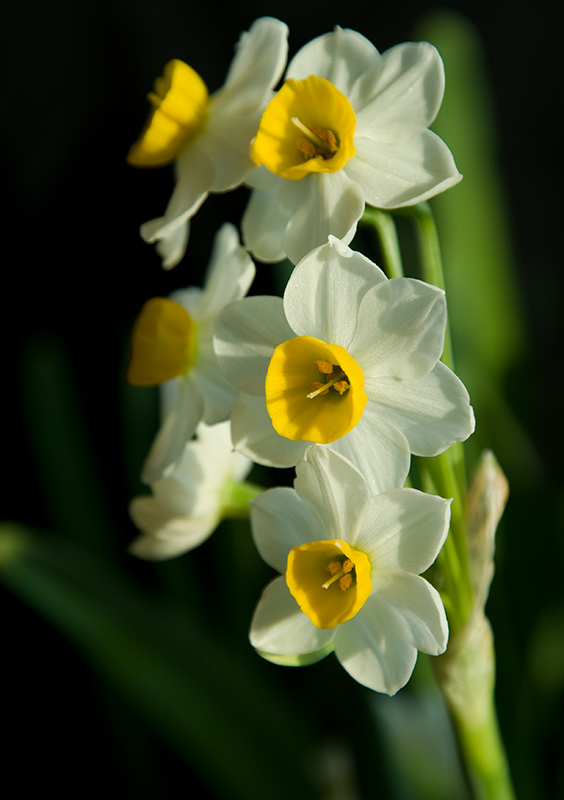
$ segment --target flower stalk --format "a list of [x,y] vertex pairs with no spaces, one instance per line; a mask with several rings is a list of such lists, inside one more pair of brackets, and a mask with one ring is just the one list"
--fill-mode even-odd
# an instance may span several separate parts
[[370,226],[376,234],[380,248],[383,262],[383,267],[389,278],[399,278],[404,276],[403,264],[402,259],[397,232],[394,220],[390,213],[375,208],[371,206],[367,205],[360,221],[360,225]]
[[[507,498],[507,483],[492,455],[485,454],[468,493],[463,445],[458,442],[443,453],[420,464],[420,470],[426,490],[452,499],[450,532],[437,561],[451,632],[448,651],[434,662],[435,672],[439,686],[447,702],[457,734],[462,755],[476,800],[512,800],[514,795],[506,756],[498,725],[494,695],[495,673],[495,652],[490,624],[484,611],[492,576],[495,532]],[[414,219],[422,276],[425,281],[446,289],[437,227],[429,203],[424,202],[399,212]],[[442,361],[454,370],[454,363],[448,316]]]

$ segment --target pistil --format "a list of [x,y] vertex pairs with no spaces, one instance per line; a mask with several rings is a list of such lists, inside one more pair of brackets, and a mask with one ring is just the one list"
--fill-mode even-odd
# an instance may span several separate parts
[[350,559],[346,559],[342,564],[338,561],[330,562],[325,569],[331,573],[332,577],[322,585],[322,588],[327,589],[335,582],[339,579],[339,584],[342,591],[346,591],[351,586],[353,577],[351,573],[354,568],[354,562]]

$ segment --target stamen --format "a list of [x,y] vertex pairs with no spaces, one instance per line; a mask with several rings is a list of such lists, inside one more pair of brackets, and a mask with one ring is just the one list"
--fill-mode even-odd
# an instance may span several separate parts
[[339,585],[342,591],[346,591],[351,586],[352,582],[352,574],[348,573],[349,574],[346,574],[340,578]]
[[345,380],[340,380],[333,384],[333,388],[337,390],[340,395],[343,395],[345,391],[346,391],[350,388],[350,384]]
[[330,375],[333,371],[333,365],[327,361],[321,360],[316,360],[315,365],[316,369],[324,374]]
[[299,139],[297,143],[297,148],[306,155],[307,158],[314,158],[317,154],[317,150],[315,146],[309,140],[305,139]]
[[307,396],[309,399],[312,395],[314,396],[327,394],[329,390],[330,386],[326,383],[322,383],[318,381],[315,381],[312,386],[313,390],[312,394]]
[[292,122],[307,138],[298,140],[296,144],[298,149],[309,159],[319,157],[326,159],[330,158],[340,149],[335,135],[332,130],[324,130],[320,126],[314,125],[310,127],[306,126],[298,117],[292,117]]
[[341,380],[347,377],[343,371],[339,371],[337,374],[331,373],[335,377],[331,377],[324,385],[316,381],[313,385],[313,391],[307,395],[307,399],[312,399],[322,394],[326,394],[328,388],[332,386],[335,387],[337,383],[344,384],[344,388],[338,389],[336,390],[342,395],[350,386],[346,380]]
[[337,142],[336,138],[334,134],[330,129],[324,130],[318,126],[312,126],[311,131],[318,137],[322,140],[325,147],[327,149],[332,153],[337,152],[339,148]]
[[339,580],[340,588],[344,591],[349,588],[352,582],[352,577],[351,572],[354,567],[354,562],[350,559],[346,559],[342,565],[336,561],[327,565],[325,569],[332,573],[332,577],[322,585],[322,588],[327,589],[335,582]]
[[315,133],[315,131],[309,128],[297,117],[292,117],[292,121],[295,126],[309,139],[314,141],[317,145],[323,148],[327,148],[325,142],[323,138]]

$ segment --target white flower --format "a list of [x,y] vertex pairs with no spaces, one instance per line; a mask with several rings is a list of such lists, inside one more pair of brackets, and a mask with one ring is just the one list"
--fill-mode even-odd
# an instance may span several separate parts
[[408,278],[388,280],[382,271],[365,257],[330,236],[330,242],[307,255],[293,271],[283,297],[249,297],[228,307],[217,317],[214,342],[219,364],[226,377],[241,390],[232,412],[233,441],[237,449],[260,463],[281,468],[296,465],[310,443],[325,444],[347,457],[383,490],[403,485],[409,469],[410,452],[429,457],[468,437],[474,428],[474,416],[464,384],[439,359],[443,350],[447,310],[442,289]]
[[[181,458],[172,473],[151,486],[153,495],[134,498],[130,505],[130,513],[133,520],[142,533],[130,546],[130,552],[142,558],[153,560],[160,560],[174,557],[197,547],[211,535],[223,517],[233,514],[233,499],[252,466],[252,462],[232,450],[229,421],[212,426],[198,425],[197,438],[186,445]],[[240,501],[245,504],[239,511],[244,514],[249,496],[241,496]]]
[[230,224],[224,224],[217,234],[204,288],[190,288],[173,292],[169,298],[154,298],[145,304],[135,324],[132,336],[132,351],[127,377],[129,382],[138,386],[155,386],[161,384],[161,426],[144,466],[142,480],[146,483],[153,483],[172,470],[201,420],[210,425],[228,419],[237,392],[220,372],[213,348],[213,326],[216,316],[227,304],[244,296],[256,275],[254,264],[240,244],[237,230]]
[[356,680],[374,690],[394,694],[409,680],[419,650],[436,656],[446,650],[448,627],[442,602],[436,590],[421,575],[435,560],[447,535],[450,516],[450,501],[409,489],[397,489],[378,494],[372,493],[362,475],[346,460],[327,449],[315,446],[306,451],[305,460],[297,465],[296,489],[280,488],[269,490],[251,504],[251,518],[254,540],[263,559],[282,575],[267,586],[251,621],[250,642],[264,657],[283,663],[283,656],[326,654],[331,644],[340,663]]
[[176,161],[176,186],[164,216],[145,223],[141,228],[141,236],[148,242],[158,242],[157,249],[165,268],[171,268],[180,261],[185,252],[189,234],[189,223],[210,192],[223,192],[239,186],[254,167],[249,155],[250,143],[256,132],[261,115],[283,70],[287,56],[287,27],[280,21],[266,17],[255,21],[248,32],[242,35],[224,85],[210,97],[204,83],[198,74],[182,61],[174,60],[166,65],[164,76],[155,82],[155,91],[148,96],[154,108],[139,139],[131,148],[128,157],[129,164],[142,167],[160,166]]
[[287,257],[296,264],[306,253],[325,242],[330,233],[350,244],[366,203],[386,210],[421,202],[456,184],[461,178],[447,145],[428,129],[439,109],[444,91],[444,66],[436,49],[427,42],[399,44],[382,54],[361,34],[337,27],[333,32],[314,39],[299,51],[287,67],[286,82],[270,103],[263,116],[251,152],[260,168],[246,181],[254,190],[242,224],[245,244],[257,258],[270,263]]

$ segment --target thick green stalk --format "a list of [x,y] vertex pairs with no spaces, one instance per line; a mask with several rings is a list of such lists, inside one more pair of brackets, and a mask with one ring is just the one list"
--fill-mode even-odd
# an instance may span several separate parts
[[476,614],[463,630],[453,637],[446,654],[434,660],[435,671],[439,685],[447,701],[455,727],[462,755],[474,796],[478,800],[514,800],[514,793],[498,724],[494,700],[495,658],[492,633],[489,623],[482,610],[477,608]]
[[361,225],[370,226],[376,234],[379,243],[383,261],[382,266],[389,278],[398,278],[404,275],[402,259],[399,244],[395,223],[392,216],[388,213],[367,205],[360,221]]

